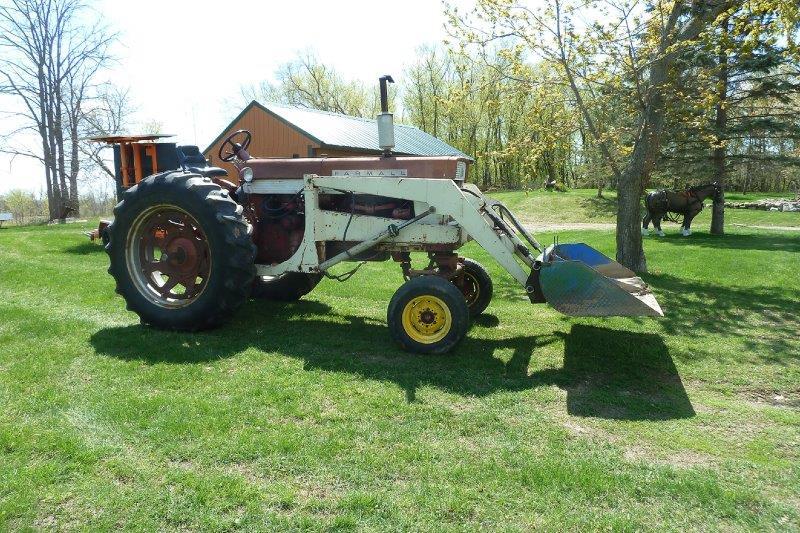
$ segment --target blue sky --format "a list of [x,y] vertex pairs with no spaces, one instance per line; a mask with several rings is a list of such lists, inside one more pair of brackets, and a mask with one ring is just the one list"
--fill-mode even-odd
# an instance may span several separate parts
[[[347,77],[372,82],[385,72],[399,77],[405,66],[414,61],[416,49],[421,45],[439,43],[445,38],[443,9],[439,0],[403,0],[392,2],[357,0],[321,1],[304,0],[282,1],[239,1],[140,0],[132,2],[101,0],[93,4],[108,26],[121,34],[114,51],[118,61],[103,76],[114,83],[130,88],[138,123],[158,121],[166,132],[176,134],[179,142],[207,145],[240,110],[240,86],[272,79],[276,68],[306,50],[313,50],[321,59]],[[17,158],[13,162],[0,155],[0,193],[15,188],[38,190],[44,187],[43,171],[38,163]],[[2,98],[0,108],[7,109],[15,104],[9,98]]]

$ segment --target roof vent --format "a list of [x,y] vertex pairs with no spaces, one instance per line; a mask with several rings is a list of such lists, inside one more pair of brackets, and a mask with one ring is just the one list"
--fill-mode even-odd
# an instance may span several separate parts
[[390,157],[395,146],[395,142],[393,116],[388,109],[388,92],[387,83],[394,83],[393,78],[389,75],[385,75],[379,78],[380,89],[381,113],[377,116],[378,132],[378,137],[380,149],[383,150],[385,157]]

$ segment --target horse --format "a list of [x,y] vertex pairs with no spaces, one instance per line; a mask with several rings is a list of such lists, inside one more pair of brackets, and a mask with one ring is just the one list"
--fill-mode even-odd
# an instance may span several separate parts
[[[714,182],[702,185],[690,187],[683,191],[675,191],[661,190],[648,193],[645,199],[645,205],[647,210],[642,223],[642,235],[649,235],[648,225],[652,221],[657,234],[661,237],[665,235],[661,227],[662,218],[677,222],[677,215],[683,215],[683,221],[681,225],[681,235],[686,236],[691,235],[691,223],[693,219],[703,208],[703,201],[709,197],[713,197],[714,204],[722,200],[722,189],[718,182]],[[675,214],[674,218],[670,218],[668,213]]]

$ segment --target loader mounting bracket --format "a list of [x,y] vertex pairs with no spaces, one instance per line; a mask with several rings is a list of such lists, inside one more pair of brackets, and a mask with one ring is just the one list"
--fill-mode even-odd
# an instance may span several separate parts
[[546,299],[542,290],[539,276],[540,272],[540,268],[533,268],[526,282],[526,292],[532,304],[533,303],[546,303]]

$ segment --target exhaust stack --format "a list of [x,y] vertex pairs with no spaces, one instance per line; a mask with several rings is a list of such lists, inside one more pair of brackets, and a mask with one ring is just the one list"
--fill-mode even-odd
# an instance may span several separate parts
[[395,146],[395,142],[393,118],[393,114],[388,111],[388,90],[387,83],[394,83],[393,78],[389,75],[385,75],[379,78],[380,88],[381,113],[377,117],[379,147],[384,153],[384,157],[390,157]]

